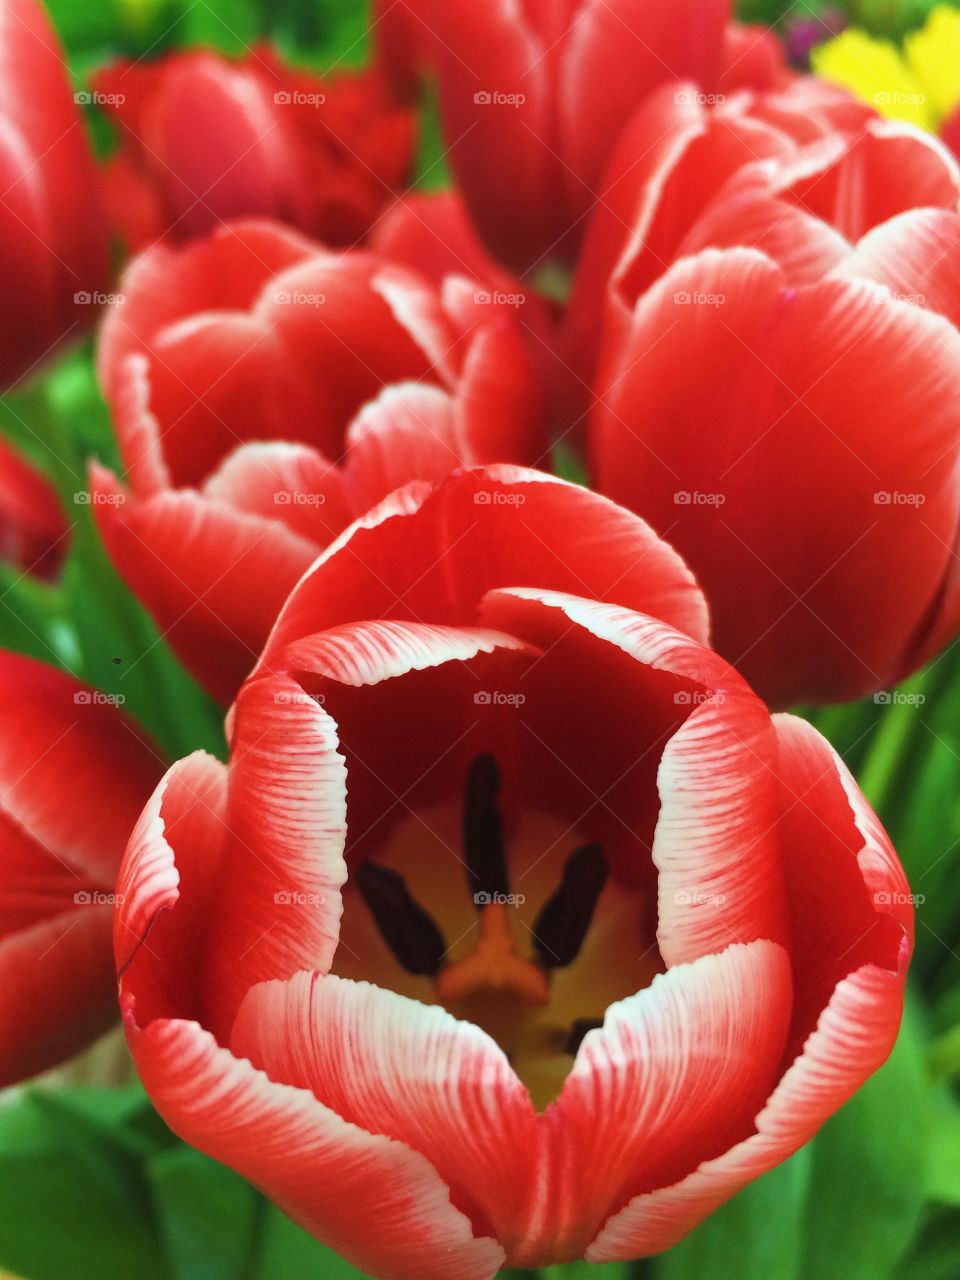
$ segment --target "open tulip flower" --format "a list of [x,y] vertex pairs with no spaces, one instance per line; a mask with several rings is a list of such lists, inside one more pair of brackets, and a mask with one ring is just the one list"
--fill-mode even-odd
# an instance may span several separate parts
[[545,448],[539,392],[512,307],[491,304],[491,295],[464,277],[449,277],[441,287],[365,251],[333,253],[271,222],[236,223],[181,249],[159,246],[133,262],[122,285],[124,299],[103,327],[100,351],[101,380],[114,417],[129,483],[127,494],[109,473],[94,469],[95,512],[113,561],[189,667],[216,695],[228,701],[252,666],[286,595],[321,550],[354,519],[399,485],[414,479],[437,480],[461,464],[538,462]]
[[53,1066],[84,1047],[117,1019],[116,980],[111,951],[116,876],[129,832],[163,770],[155,750],[109,698],[53,668],[24,657],[0,652],[0,1086]]
[[93,77],[98,100],[118,125],[118,145],[105,173],[104,190],[112,222],[130,250],[137,251],[165,236],[180,242],[209,232],[224,220],[247,216],[272,216],[332,245],[351,246],[362,241],[394,194],[408,185],[415,143],[415,122],[412,112],[391,102],[378,71],[344,72],[327,80],[285,64],[271,49],[258,47],[243,59],[231,59],[204,49],[173,52],[155,61],[117,61]]
[[791,155],[775,154],[728,172],[710,199],[700,184],[697,214],[676,239],[649,236],[658,223],[657,196],[671,189],[661,173],[640,204],[642,216],[610,275],[590,440],[593,478],[601,491],[644,515],[689,561],[712,604],[714,645],[772,704],[841,701],[891,687],[938,652],[955,635],[960,616],[955,544],[960,517],[960,337],[958,169],[942,145],[906,125],[877,119],[857,134],[836,132]]
[[808,724],[771,715],[735,670],[706,646],[706,604],[682,560],[639,519],[598,496],[531,471],[490,467],[399,490],[345,533],[295,589],[232,713],[229,764],[198,753],[174,765],[143,813],[121,869],[115,943],[128,1041],[151,1099],[178,1135],[253,1180],[296,1220],[374,1277],[481,1280],[501,1267],[632,1258],[667,1248],[721,1202],[803,1144],[885,1059],[898,1032],[913,915],[901,869],[885,834],[838,757]]
[[1,0],[0,5],[0,242],[4,245],[0,290],[0,387],[4,388],[32,374],[53,352],[91,327],[97,317],[97,298],[108,277],[108,245],[93,158],[80,109],[73,99],[64,58],[46,13],[36,0]]

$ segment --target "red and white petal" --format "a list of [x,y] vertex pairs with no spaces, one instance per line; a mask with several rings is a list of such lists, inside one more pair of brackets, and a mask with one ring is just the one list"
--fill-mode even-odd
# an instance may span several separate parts
[[152,407],[151,360],[143,352],[134,352],[123,356],[111,376],[111,386],[106,390],[123,462],[126,479],[135,494],[147,498],[169,487],[173,481],[164,454],[163,429]]
[[[594,475],[600,489],[650,518],[689,559],[714,606],[714,644],[769,702],[845,699],[884,685],[897,673],[939,590],[957,527],[960,501],[956,483],[960,335],[946,321],[871,284],[829,280],[792,290],[774,264],[751,250],[709,251],[679,263],[641,300],[592,423]],[[720,376],[732,391],[718,402],[716,388]],[[699,354],[692,374],[689,351]]]
[[[555,593],[525,588],[492,592],[484,602],[483,618],[550,653],[552,663],[541,684],[537,666],[522,681],[529,705],[524,721],[557,751],[573,776],[559,780],[559,791],[572,794],[584,783],[591,830],[601,842],[614,871],[635,879],[650,856],[658,871],[660,955],[669,967],[759,937],[786,942],[786,917],[777,838],[778,789],[775,740],[767,710],[726,663],[694,641],[650,617],[613,606]],[[589,702],[603,716],[589,733],[579,723],[580,710],[565,701],[556,725],[544,721],[550,681],[565,688],[579,688],[602,663],[618,691],[608,706],[601,690],[592,690]],[[597,740],[605,742],[601,761],[595,761]],[[624,654],[630,664],[613,665]],[[640,727],[628,717],[634,710]]]
[[116,307],[108,309],[100,337],[97,368],[108,400],[112,401],[117,376],[126,356],[135,352],[150,352],[157,333],[184,317],[213,310],[246,310],[253,306],[264,286],[275,274],[318,252],[315,243],[275,221],[243,220],[215,229],[210,235],[178,248],[158,244],[134,259],[124,274],[120,288],[124,301]]
[[204,984],[217,1008],[210,1010],[211,1026],[225,1042],[236,1010],[250,985],[271,978],[287,977],[304,968],[328,969],[337,944],[342,906],[340,889],[347,875],[343,852],[346,829],[346,772],[333,719],[291,678],[280,676],[250,681],[240,690],[234,714],[227,823],[230,873],[219,888],[216,914],[208,928]]
[[360,510],[364,510],[381,501],[394,490],[416,480],[437,483],[459,466],[476,462],[457,430],[454,414],[454,403],[448,391],[428,384],[408,382],[386,387],[375,399],[362,408],[348,429],[346,470]]
[[428,1006],[369,984],[302,972],[286,983],[267,983],[251,990],[239,1012],[231,1042],[232,1050],[262,1069],[272,1080],[309,1089],[322,1104],[361,1129],[402,1142],[428,1159],[479,1233],[492,1235],[507,1247],[525,1231],[524,1217],[537,1185],[540,1122],[526,1090],[497,1044],[476,1025],[458,1020],[438,1006]]
[[318,553],[354,521],[358,501],[341,470],[310,446],[284,442],[245,444],[230,454],[202,487],[205,496],[244,513],[282,522],[301,538],[315,545]]
[[639,518],[583,489],[535,472],[509,467],[491,467],[454,475],[432,492],[414,486],[392,496],[350,530],[319,559],[288,602],[271,637],[263,660],[270,664],[290,641],[363,617],[389,617],[457,625],[475,623],[482,598],[489,590],[530,582],[647,612],[700,639],[707,638],[706,606],[693,577],[675,552]]
[[110,942],[114,906],[90,900],[0,939],[0,1088],[51,1067],[83,1048],[117,1018],[116,981]]
[[681,1181],[636,1197],[608,1219],[584,1256],[591,1262],[627,1260],[669,1249],[738,1190],[790,1156],[816,1133],[822,1124],[847,1101],[888,1056],[894,1044],[902,1015],[904,976],[870,964],[846,977],[837,987],[814,1032],[757,1117],[755,1133],[718,1158],[709,1160]]
[[388,1280],[446,1280],[453,1274],[466,1280],[492,1280],[504,1260],[503,1250],[493,1238],[475,1236],[470,1220],[451,1201],[450,1190],[425,1158],[400,1142],[368,1133],[340,1117],[304,1090],[270,1082],[266,1075],[218,1046],[214,1038],[191,1021],[155,1021],[142,1032],[130,1032],[129,1041],[141,1078],[156,1108],[179,1137],[253,1182],[296,1222],[364,1271]]
[[904,988],[912,941],[912,910],[901,868],[884,832],[839,758],[810,725],[788,716],[775,717],[779,741],[782,791],[780,833],[791,914],[794,1000],[785,1060],[791,1064],[756,1119],[755,1133],[675,1184],[638,1196],[610,1219],[586,1253],[595,1262],[637,1257],[669,1248],[736,1191],[788,1157],[815,1134],[885,1060],[893,1046],[902,1017]]
[[658,944],[667,967],[720,951],[731,943],[766,938],[788,946],[789,930],[778,835],[778,785],[775,738],[766,708],[754,697],[718,692],[698,706],[664,749],[658,774],[661,805],[652,851],[658,871]]
[[288,593],[316,557],[317,548],[278,521],[246,514],[190,490],[166,491],[141,501],[123,492],[112,475],[95,464],[90,468],[95,514],[99,531],[116,570],[152,616],[180,659],[216,698],[228,703],[254,664]]
[[795,1006],[792,1039],[795,1052],[812,1029],[838,983],[860,966],[872,963],[895,972],[906,967],[913,941],[913,907],[904,873],[888,838],[846,767],[828,743],[807,722],[782,714],[774,719],[779,745],[781,792],[779,830],[795,961]]
[[[502,760],[507,751],[506,732],[499,716],[477,716],[477,691],[513,686],[520,672],[539,656],[514,637],[483,628],[437,626],[415,622],[384,621],[346,624],[293,643],[277,657],[275,667],[289,674],[323,705],[337,731],[348,780],[348,853],[354,864],[363,856],[382,853],[389,831],[408,814],[460,793],[470,760],[483,750],[494,750]],[[444,851],[462,872],[459,855],[447,844]],[[312,956],[299,967],[326,967]],[[266,971],[261,977],[284,976]]]
[[78,891],[92,886],[112,890],[128,834],[162,770],[161,758],[137,728],[113,705],[64,672],[12,653],[0,653],[0,812],[49,854],[51,870],[69,869],[75,873]]
[[531,1238],[537,1225],[561,1258],[594,1257],[598,1244],[586,1249],[611,1213],[621,1205],[689,1174],[751,1131],[753,1118],[774,1085],[789,1022],[791,989],[788,956],[776,943],[760,940],[676,967],[655,978],[651,986],[608,1009],[602,1028],[587,1033],[550,1119],[553,1139],[551,1176],[541,1185],[540,1222],[531,1222]]
[[775,168],[770,173],[772,192],[789,199],[830,225],[852,245],[873,228],[907,210],[925,207],[955,210],[960,192],[960,168],[947,150],[932,136],[901,121],[877,120],[855,136],[835,135]]
[[216,884],[226,846],[227,767],[202,751],[173,764],[150,798],[131,836],[117,885],[117,910],[113,921],[116,968],[121,978],[123,1012],[128,1025],[144,1025],[155,1016],[199,1016],[205,1002],[200,973],[210,915],[217,913]]
[[260,316],[239,312],[214,312],[183,318],[154,337],[149,354],[149,412],[158,424],[160,445],[174,485],[199,485],[230,451],[244,441],[283,436],[289,421],[301,421],[299,413],[290,420],[291,404],[286,394],[289,376],[284,367],[284,349],[276,334]]
[[866,278],[888,286],[894,296],[928,308],[950,320],[956,327],[960,327],[960,215],[951,210],[918,208],[899,215],[869,232],[835,268],[834,276],[844,279]]

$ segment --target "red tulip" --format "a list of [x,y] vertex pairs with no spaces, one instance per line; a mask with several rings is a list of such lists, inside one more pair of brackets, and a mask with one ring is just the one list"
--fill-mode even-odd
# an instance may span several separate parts
[[69,531],[56,490],[46,478],[0,438],[0,558],[37,577],[52,580],[58,576],[68,549]]
[[671,268],[648,289],[656,270],[641,232],[622,254],[613,274],[597,404],[591,422],[592,469],[599,489],[649,518],[687,556],[714,607],[714,644],[769,702],[846,700],[889,687],[936,653],[960,625],[960,593],[956,588],[956,540],[960,519],[960,298],[956,283],[960,269],[960,172],[940,144],[905,127],[878,121],[854,141],[835,135],[793,157],[767,159],[739,170],[712,201],[701,200]]
[[554,259],[569,263],[575,257],[585,218],[596,201],[602,176],[621,127],[650,92],[669,81],[692,80],[710,103],[720,101],[727,86],[740,88],[757,78],[767,88],[777,72],[766,45],[752,29],[743,40],[728,38],[729,0],[549,0],[523,5],[503,0],[480,6],[473,0],[445,0],[431,11],[437,38],[433,51],[439,67],[444,134],[450,161],[479,230],[495,256],[512,268],[527,273]]
[[899,1025],[912,930],[911,900],[893,849],[841,761],[808,724],[770,715],[740,677],[704,645],[704,602],[683,562],[638,519],[591,493],[531,472],[495,467],[393,494],[313,566],[285,607],[257,673],[244,685],[234,710],[229,766],[198,753],[174,766],[144,812],[123,864],[116,944],[128,1041],[151,1099],[178,1135],[251,1179],[297,1221],[374,1277],[491,1278],[501,1265],[532,1267],[584,1256],[597,1263],[666,1249],[723,1200],[803,1144],[888,1055]]
[[111,952],[116,877],[125,843],[162,770],[156,753],[109,699],[62,672],[15,654],[0,653],[0,1086],[42,1071],[85,1046],[117,1018],[116,981]]
[[272,216],[334,245],[351,245],[363,239],[395,192],[408,184],[415,140],[414,116],[390,102],[376,71],[344,73],[327,81],[287,66],[266,46],[237,61],[206,50],[177,51],[152,62],[117,62],[94,77],[98,99],[117,122],[120,146],[109,167],[106,188],[113,222],[131,249],[139,249],[168,233],[179,241],[207,233],[222,221],[244,216]]
[[94,475],[95,509],[109,553],[126,581],[150,610],[183,660],[214,693],[228,701],[251,667],[288,592],[319,552],[357,516],[396,487],[413,479],[437,480],[458,465],[493,461],[534,462],[544,453],[538,395],[511,307],[490,304],[485,291],[463,278],[450,278],[441,291],[404,269],[367,253],[334,254],[272,223],[237,224],[180,250],[158,247],[132,264],[122,285],[124,300],[104,324],[100,355],[101,380],[115,419],[131,492],[127,496],[100,470]]
[[841,132],[858,134],[876,114],[842,89],[809,77],[796,77],[786,89],[763,93],[737,93],[710,110],[693,84],[668,85],[652,94],[623,129],[606,171],[597,207],[589,220],[565,322],[564,355],[579,374],[585,393],[593,383],[609,289],[635,298],[686,251],[686,239],[708,202],[748,162],[795,156],[803,146]]
[[3,277],[0,286],[0,386],[8,386],[29,374],[66,341],[80,335],[95,320],[97,295],[108,276],[107,235],[98,197],[94,166],[80,111],[73,98],[62,53],[43,9],[33,0],[0,0],[0,239],[3,245]]

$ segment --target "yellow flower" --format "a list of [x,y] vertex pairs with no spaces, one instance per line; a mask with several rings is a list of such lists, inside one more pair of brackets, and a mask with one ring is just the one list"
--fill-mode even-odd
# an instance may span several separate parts
[[814,70],[823,78],[845,87],[886,116],[910,122],[935,132],[960,104],[960,11],[949,5],[940,5],[931,12],[924,28],[907,37],[902,50],[890,41],[874,38],[859,29],[851,29],[813,51]]

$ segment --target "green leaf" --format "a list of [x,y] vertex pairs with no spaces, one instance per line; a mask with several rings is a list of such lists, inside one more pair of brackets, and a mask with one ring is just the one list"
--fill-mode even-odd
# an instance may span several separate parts
[[249,1280],[289,1280],[293,1277],[321,1277],[325,1280],[368,1280],[365,1273],[359,1271],[338,1255],[321,1244],[295,1224],[272,1205],[265,1203],[260,1236],[257,1248],[256,1263],[249,1271]]
[[806,1280],[807,1273],[799,1271],[802,1240],[804,1206],[810,1172],[811,1152],[804,1148],[788,1161],[744,1189],[697,1228],[680,1244],[656,1260],[655,1274],[657,1280]]
[[38,1091],[17,1096],[0,1110],[0,1266],[33,1280],[86,1280],[94,1274],[100,1280],[167,1280],[157,1251],[146,1189],[137,1161],[97,1118],[64,1100]]
[[813,1144],[810,1191],[806,1206],[802,1276],[821,1280],[882,1280],[891,1275],[920,1227],[926,1182],[924,1147],[928,1135],[929,1099],[915,1015],[909,1012],[890,1060],[821,1131]]
[[261,1202],[258,1192],[233,1171],[184,1146],[176,1146],[149,1161],[148,1177],[153,1188],[161,1236],[164,1241],[174,1280],[234,1280],[245,1275],[248,1260],[253,1253]]

